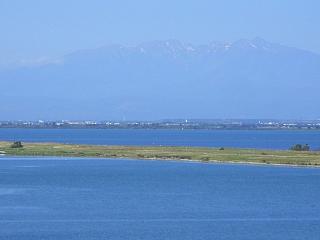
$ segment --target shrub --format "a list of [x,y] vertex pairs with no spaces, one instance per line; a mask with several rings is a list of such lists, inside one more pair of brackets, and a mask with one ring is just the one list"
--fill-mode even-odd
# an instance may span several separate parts
[[302,151],[309,151],[310,149],[309,145],[307,144],[306,144],[302,147]]
[[220,147],[219,150],[225,150],[225,148],[224,147]]
[[290,149],[290,150],[297,151],[309,151],[310,149],[310,148],[308,144],[303,145],[301,144],[297,144],[293,145]]
[[14,142],[11,146],[11,148],[22,148],[23,146],[21,142],[22,141],[18,141]]

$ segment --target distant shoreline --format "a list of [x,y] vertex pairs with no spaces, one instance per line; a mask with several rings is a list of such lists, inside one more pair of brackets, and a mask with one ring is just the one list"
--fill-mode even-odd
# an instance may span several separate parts
[[267,164],[289,166],[301,166],[320,167],[320,152],[311,151],[306,152],[283,150],[265,150],[249,149],[221,148],[195,147],[170,147],[160,146],[156,147],[146,146],[114,146],[92,145],[67,144],[53,143],[23,143],[23,148],[11,148],[11,142],[0,142],[0,154],[3,156],[11,156],[66,157],[77,157],[108,158],[131,159],[160,160],[168,160],[187,161],[211,163],[223,163],[246,164]]
[[265,127],[254,125],[235,126],[229,125],[217,125],[213,124],[211,125],[189,126],[184,125],[168,126],[163,125],[149,126],[112,126],[98,125],[94,126],[88,125],[80,125],[74,126],[70,125],[62,126],[30,126],[8,125],[0,125],[0,129],[27,129],[42,130],[49,129],[47,130],[62,129],[89,129],[112,130],[211,130],[216,131],[232,130],[239,131],[237,130],[258,131],[320,131],[320,125],[309,127],[305,126],[293,127],[282,127],[272,126],[268,127],[264,126]]
[[244,131],[320,131],[320,128],[309,128],[311,129],[305,128],[244,128],[246,127],[240,128],[193,128],[183,127],[177,128],[179,127],[173,128],[158,127],[152,128],[137,128],[131,127],[133,128],[127,127],[120,128],[114,127],[115,128],[109,127],[56,127],[6,127],[0,126],[0,129],[21,129],[42,130],[58,130],[63,129],[70,130],[83,129],[92,130],[96,129],[97,130],[198,130],[219,131],[227,131],[225,130],[239,131],[243,130]]
[[0,128],[40,129],[154,129],[183,130],[189,129],[192,130],[320,130],[320,119],[299,120],[293,119],[243,119],[231,118],[229,119],[173,119],[151,120],[92,120],[32,120],[34,121],[22,120],[16,121],[14,120],[0,121]]

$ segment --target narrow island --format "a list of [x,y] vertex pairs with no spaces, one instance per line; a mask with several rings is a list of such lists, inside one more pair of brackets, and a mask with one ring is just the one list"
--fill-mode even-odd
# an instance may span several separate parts
[[1,155],[10,156],[50,156],[73,157],[86,157],[109,158],[142,159],[175,160],[185,160],[205,162],[210,163],[220,162],[227,163],[243,163],[266,164],[279,164],[303,166],[320,166],[320,151],[303,151],[281,150],[266,150],[248,149],[226,148],[189,147],[145,146],[114,146],[92,145],[63,144],[59,143],[23,143],[23,145],[19,142],[14,143],[10,142],[0,142],[0,151]]

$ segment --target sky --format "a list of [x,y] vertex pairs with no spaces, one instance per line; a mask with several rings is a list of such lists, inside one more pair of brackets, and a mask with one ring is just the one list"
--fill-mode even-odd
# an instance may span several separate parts
[[33,61],[54,58],[79,49],[95,48],[113,43],[130,45],[153,40],[175,39],[196,44],[214,41],[233,41],[244,38],[250,39],[258,36],[266,40],[320,53],[320,16],[319,12],[320,6],[319,0],[203,0],[163,0],[159,1],[145,0],[119,0],[115,1],[101,0],[27,0],[0,0],[0,64],[7,64],[13,61]]

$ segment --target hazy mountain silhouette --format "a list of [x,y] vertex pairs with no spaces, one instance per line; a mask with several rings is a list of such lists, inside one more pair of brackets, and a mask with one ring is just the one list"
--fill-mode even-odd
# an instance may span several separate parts
[[257,38],[252,40],[240,40],[233,43],[219,43],[215,42],[205,45],[186,44],[175,40],[149,42],[134,46],[111,45],[97,49],[77,51],[47,64],[17,68],[0,72],[0,104],[1,119],[151,119],[176,118],[320,118],[320,111],[318,105],[320,101],[320,55],[306,51],[275,44]]

